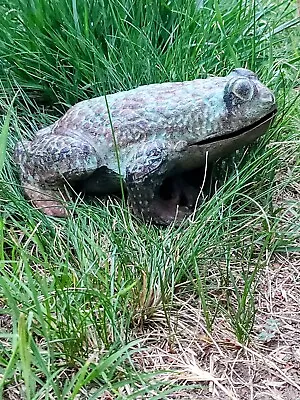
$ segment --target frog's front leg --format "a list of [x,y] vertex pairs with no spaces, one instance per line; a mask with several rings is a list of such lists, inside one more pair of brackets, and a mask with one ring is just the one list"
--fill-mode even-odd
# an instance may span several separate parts
[[190,213],[187,207],[180,207],[180,201],[181,193],[177,190],[179,186],[173,183],[169,198],[165,198],[161,194],[161,187],[169,172],[172,167],[172,162],[170,159],[170,154],[163,144],[149,144],[140,150],[129,164],[126,171],[126,184],[128,192],[128,202],[135,214],[141,216],[146,220],[159,224],[168,225],[174,221],[179,222]]
[[65,184],[69,181],[74,181],[90,174],[98,167],[98,161],[96,151],[87,141],[66,135],[47,134],[43,135],[39,135],[32,141],[25,141],[16,145],[15,158],[21,169],[21,181],[25,194],[31,201],[35,207],[39,208],[48,215],[57,216],[66,216],[67,212],[63,204],[67,194],[65,188]]

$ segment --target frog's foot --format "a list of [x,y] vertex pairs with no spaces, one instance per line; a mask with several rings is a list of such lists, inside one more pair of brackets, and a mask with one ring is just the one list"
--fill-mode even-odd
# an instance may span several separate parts
[[36,186],[29,184],[24,184],[24,190],[26,197],[28,197],[33,205],[34,206],[39,209],[46,214],[50,216],[60,217],[64,217],[68,216],[67,209],[63,206],[64,198],[66,195],[66,191],[62,189],[63,190],[56,190],[46,189],[42,187]]
[[180,176],[169,178],[168,177],[156,191],[151,185],[141,185],[131,186],[129,189],[129,203],[134,214],[141,215],[146,220],[162,225],[168,225],[172,223],[179,225],[184,219],[192,214],[199,194],[199,188],[192,185],[187,182]]
[[156,181],[152,178],[148,178],[141,184],[133,185],[129,185],[128,189],[129,195],[129,202],[134,213],[138,215],[142,215],[144,219],[159,224],[168,225],[172,223],[178,225],[187,217],[191,216],[199,204],[201,204],[207,195],[207,179],[210,178],[211,171],[206,171],[204,175],[203,167],[194,170],[175,175],[164,179],[160,185],[152,185]]

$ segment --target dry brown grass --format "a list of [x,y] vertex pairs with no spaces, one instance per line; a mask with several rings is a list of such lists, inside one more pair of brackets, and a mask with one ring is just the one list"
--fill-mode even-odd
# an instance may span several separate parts
[[171,318],[167,326],[163,313],[157,312],[144,332],[145,344],[148,348],[146,352],[136,355],[135,361],[144,371],[171,370],[176,372],[162,374],[160,379],[179,383],[183,387],[187,384],[202,384],[203,388],[190,391],[181,391],[168,397],[176,399],[253,399],[296,400],[300,395],[300,254],[276,255],[260,279],[257,298],[258,311],[250,344],[246,347],[237,342],[226,321],[222,319],[217,320],[212,336],[206,331],[200,305],[196,303],[194,298],[184,300],[176,298],[175,302],[178,310]]

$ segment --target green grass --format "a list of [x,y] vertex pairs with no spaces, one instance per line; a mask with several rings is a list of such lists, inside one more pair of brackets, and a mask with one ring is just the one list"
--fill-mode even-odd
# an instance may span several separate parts
[[[178,313],[178,297],[199,299],[201,314],[212,336],[216,319],[221,316],[228,322],[238,341],[248,343],[256,314],[256,288],[260,274],[277,251],[300,251],[295,242],[299,236],[298,215],[291,217],[273,198],[300,179],[299,162],[299,98],[293,87],[299,86],[299,26],[295,18],[295,9],[289,1],[226,2],[206,1],[203,8],[196,9],[192,1],[157,1],[138,2],[129,0],[86,1],[48,0],[6,0],[0,6],[0,106],[3,114],[0,138],[0,321],[6,321],[0,335],[0,398],[17,383],[17,389],[25,399],[52,399],[98,398],[108,391],[115,399],[164,398],[179,387],[162,381],[152,373],[143,371],[134,360],[143,356],[143,332],[158,312],[162,312],[168,328],[167,336],[169,343],[173,343],[176,332],[170,318]],[[212,74],[227,74],[235,65],[254,69],[276,94],[279,105],[278,117],[267,135],[248,149],[244,149],[216,166],[221,184],[218,192],[199,209],[193,220],[180,227],[157,228],[137,222],[123,203],[113,200],[88,204],[79,199],[76,204],[68,204],[74,217],[63,220],[47,217],[31,207],[24,199],[18,181],[17,168],[12,159],[14,143],[21,138],[30,137],[36,129],[53,121],[65,107],[81,99],[134,87],[140,84],[205,77]],[[278,179],[277,172],[290,168],[289,179]]]

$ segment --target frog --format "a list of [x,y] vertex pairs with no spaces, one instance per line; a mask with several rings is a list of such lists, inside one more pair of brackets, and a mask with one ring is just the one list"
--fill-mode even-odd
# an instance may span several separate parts
[[[194,185],[187,183],[186,176],[253,142],[267,131],[277,111],[275,96],[269,88],[262,83],[254,72],[245,68],[235,68],[227,76],[212,76],[185,81],[154,83],[81,101],[73,106],[52,124],[37,131],[31,140],[22,140],[17,143],[14,154],[15,161],[19,167],[21,184],[25,195],[33,205],[49,216],[64,217],[69,216],[68,201],[73,188],[80,187],[81,192],[99,197],[122,191],[127,194],[128,203],[133,214],[153,223],[168,225],[189,216],[195,206],[197,195]],[[162,195],[162,187],[166,187],[166,179],[170,188],[168,195]]]

